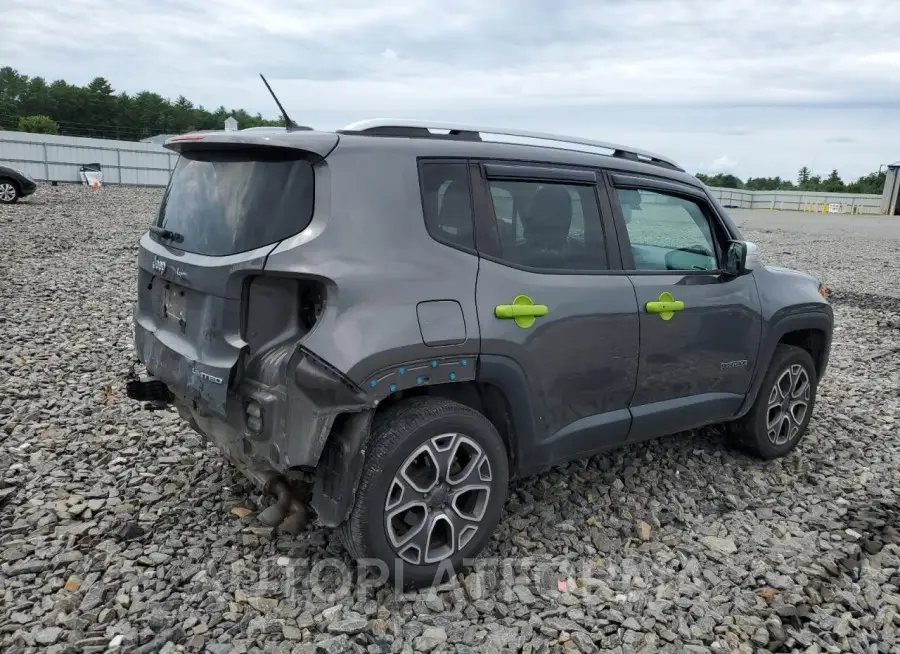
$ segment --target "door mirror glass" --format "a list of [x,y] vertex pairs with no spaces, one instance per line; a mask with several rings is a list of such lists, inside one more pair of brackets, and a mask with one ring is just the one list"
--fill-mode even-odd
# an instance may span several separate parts
[[743,241],[731,241],[727,249],[725,267],[726,272],[733,275],[741,275],[747,273],[747,262],[748,244]]

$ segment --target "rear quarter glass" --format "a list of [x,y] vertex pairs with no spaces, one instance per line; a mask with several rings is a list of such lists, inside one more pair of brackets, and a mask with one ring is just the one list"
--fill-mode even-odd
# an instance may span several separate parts
[[296,151],[238,148],[231,150],[193,150],[182,153],[173,172],[171,180],[160,207],[156,225],[184,237],[175,246],[184,251],[211,256],[224,256],[248,251],[277,242],[301,232],[310,222],[313,214],[315,180],[312,164]]

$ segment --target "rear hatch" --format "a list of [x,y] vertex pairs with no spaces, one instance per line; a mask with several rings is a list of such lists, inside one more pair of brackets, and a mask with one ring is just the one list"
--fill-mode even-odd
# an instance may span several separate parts
[[222,134],[187,137],[168,146],[181,153],[152,227],[141,239],[138,260],[138,296],[135,311],[135,342],[137,354],[151,375],[165,382],[176,396],[195,401],[197,409],[225,417],[228,391],[236,383],[245,342],[242,336],[244,282],[264,269],[267,255],[284,239],[303,231],[313,218],[315,194],[315,167],[337,142],[337,135],[316,133],[248,136],[237,132],[233,136]]

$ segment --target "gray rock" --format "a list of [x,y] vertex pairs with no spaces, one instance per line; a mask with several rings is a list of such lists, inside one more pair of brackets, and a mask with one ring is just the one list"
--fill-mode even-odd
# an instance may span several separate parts
[[328,631],[332,633],[345,634],[351,635],[359,633],[365,630],[368,624],[366,620],[360,616],[346,618],[332,623],[328,625]]
[[624,628],[638,631],[641,630],[641,626],[639,622],[633,617],[629,617],[621,624]]
[[527,606],[531,605],[537,600],[529,588],[520,584],[518,584],[513,587],[513,591],[518,601]]
[[719,554],[727,555],[737,553],[737,547],[732,539],[709,536],[706,536],[701,539],[701,543],[709,549]]
[[853,629],[847,619],[841,619],[834,627],[832,631],[837,636],[842,638],[848,636],[853,633]]
[[465,578],[464,584],[466,592],[470,599],[474,601],[482,599],[484,596],[484,581],[482,576],[477,572],[470,572]]
[[343,611],[343,607],[340,605],[336,605],[326,609],[321,612],[321,618],[326,625],[331,623],[337,620]]
[[22,575],[39,574],[51,568],[51,563],[43,561],[25,561],[12,565],[4,571],[7,577],[17,577]]
[[19,547],[11,547],[4,550],[0,556],[4,561],[11,562],[17,561],[22,559],[27,556],[25,552]]
[[46,646],[55,644],[58,640],[62,632],[62,629],[55,627],[50,627],[39,629],[33,633],[34,640],[39,644]]
[[301,641],[303,638],[303,631],[297,627],[286,624],[282,626],[282,633],[285,638],[289,640],[297,641]]
[[415,651],[422,652],[428,652],[447,642],[448,637],[444,628],[440,627],[428,627],[423,634],[415,639],[414,646]]
[[87,612],[96,608],[102,604],[105,591],[105,587],[98,585],[96,585],[91,587],[89,591],[85,595],[79,607],[81,612]]
[[326,654],[342,654],[348,650],[350,643],[348,636],[343,634],[316,642],[317,649]]
[[158,565],[166,563],[171,559],[171,555],[161,552],[152,552],[148,554],[148,558],[154,565]]
[[571,639],[575,644],[580,652],[583,654],[594,654],[600,651],[599,647],[594,642],[588,634],[582,631],[576,631],[571,634]]
[[300,615],[296,618],[297,627],[301,629],[308,629],[313,627],[315,623],[313,615],[309,612],[305,612]]
[[753,642],[760,646],[764,647],[769,644],[770,639],[770,635],[768,629],[760,627],[754,633],[752,638]]

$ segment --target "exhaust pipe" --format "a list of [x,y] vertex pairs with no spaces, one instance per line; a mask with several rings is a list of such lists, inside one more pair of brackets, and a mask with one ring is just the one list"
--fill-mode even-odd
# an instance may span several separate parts
[[256,515],[257,519],[268,527],[277,528],[283,533],[294,536],[308,524],[309,512],[306,504],[294,489],[288,479],[273,470],[254,467],[239,459],[232,457],[228,457],[229,461],[249,480],[258,488],[262,489],[264,493],[275,498],[276,502]]
[[275,503],[257,514],[257,519],[267,526],[276,528],[289,535],[295,535],[308,524],[309,511],[306,504],[294,489],[288,479],[273,470],[253,467],[241,460],[230,456],[228,460],[249,480],[258,488],[262,489],[264,493],[275,497]]
[[265,492],[275,497],[276,502],[258,514],[258,518],[263,524],[278,529],[282,532],[292,536],[297,534],[308,522],[308,510],[306,506],[295,494],[288,480],[281,476],[272,476],[265,485]]

